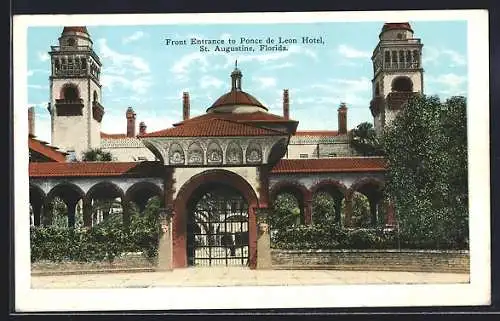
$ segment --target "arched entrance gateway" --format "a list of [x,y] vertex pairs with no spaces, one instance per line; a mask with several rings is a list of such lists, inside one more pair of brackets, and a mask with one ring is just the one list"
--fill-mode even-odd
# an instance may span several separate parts
[[247,265],[249,252],[248,241],[248,204],[244,197],[236,190],[227,185],[215,183],[202,186],[197,190],[188,203],[187,232],[187,257],[189,266]]
[[173,232],[174,236],[174,267],[197,266],[247,266],[254,267],[256,258],[256,224],[255,211],[258,207],[257,195],[250,184],[241,176],[228,170],[209,170],[196,175],[183,185],[176,197]]

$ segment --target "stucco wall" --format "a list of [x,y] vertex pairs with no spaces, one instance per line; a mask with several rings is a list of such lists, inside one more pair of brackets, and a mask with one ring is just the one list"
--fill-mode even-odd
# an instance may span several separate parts
[[259,192],[259,179],[257,169],[256,167],[226,167],[222,168],[218,167],[195,167],[189,168],[175,168],[173,173],[174,183],[174,200],[177,196],[177,194],[184,184],[192,177],[203,172],[212,170],[216,169],[219,170],[223,169],[237,174],[247,181],[254,191],[257,196],[260,197]]

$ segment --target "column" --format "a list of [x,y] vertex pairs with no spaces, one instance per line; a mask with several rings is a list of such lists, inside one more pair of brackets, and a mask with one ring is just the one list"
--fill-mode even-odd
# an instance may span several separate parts
[[130,207],[130,203],[128,199],[129,198],[123,197],[121,200],[122,210],[123,226],[125,231],[129,231],[128,230],[130,223],[130,216],[131,212]]
[[348,197],[346,197],[345,204],[345,219],[344,226],[347,227],[352,227],[352,219],[351,221],[352,215],[352,195]]
[[88,228],[92,227],[92,204],[91,199],[85,198],[83,200],[83,223],[84,227],[88,227]]
[[173,270],[173,257],[172,234],[172,225],[173,207],[169,207],[160,209],[160,214],[161,234],[159,238],[158,251],[158,260],[157,271],[169,271]]
[[341,214],[342,198],[336,198],[335,201],[335,222],[340,225],[341,223]]
[[307,225],[311,225],[312,223],[312,200],[305,200],[304,203],[303,211],[304,219],[304,223]]
[[47,200],[44,202],[43,209],[44,207],[43,215],[41,218],[42,223],[41,221],[42,226],[48,226],[52,225],[53,207],[51,203],[52,200]]
[[269,208],[256,208],[257,226],[257,258],[256,269],[269,269],[272,267],[271,248],[271,244],[269,227],[268,222]]
[[68,216],[68,227],[70,227],[74,228],[75,226],[75,215],[76,205],[78,201],[79,200],[69,200],[66,204],[68,212],[67,214]]
[[42,202],[34,201],[30,204],[32,205],[34,220],[33,224],[35,225],[33,226],[40,226],[41,224],[41,219],[43,215],[42,212]]

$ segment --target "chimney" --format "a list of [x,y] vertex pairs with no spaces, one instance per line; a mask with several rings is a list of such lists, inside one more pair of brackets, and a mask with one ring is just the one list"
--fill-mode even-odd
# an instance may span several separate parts
[[288,89],[284,89],[283,94],[283,117],[288,120],[289,118],[289,94]]
[[183,92],[183,119],[184,121],[189,119],[190,117],[190,106],[189,93],[187,92]]
[[139,125],[139,135],[143,135],[146,134],[146,130],[147,126],[146,125],[142,120]]
[[136,114],[133,109],[132,107],[128,107],[126,112],[127,124],[127,137],[135,137],[135,126]]
[[28,110],[28,120],[29,132],[29,136],[35,136],[35,114],[34,107],[30,107]]
[[338,109],[338,133],[341,134],[347,134],[347,108],[345,104],[346,103],[341,102],[340,106]]

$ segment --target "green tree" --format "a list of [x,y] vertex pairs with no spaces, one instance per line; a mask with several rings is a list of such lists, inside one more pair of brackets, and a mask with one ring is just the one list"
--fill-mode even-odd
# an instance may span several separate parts
[[363,122],[349,132],[350,138],[350,144],[356,151],[364,156],[378,156],[383,155],[383,150],[372,124],[368,122]]
[[112,154],[99,148],[92,148],[87,150],[82,153],[82,161],[88,161],[86,162],[93,161],[112,161],[113,159]]
[[464,97],[454,97],[443,103],[436,97],[420,96],[413,97],[385,131],[382,139],[388,165],[386,184],[386,192],[395,200],[402,241],[413,246],[426,247],[465,247],[468,239],[467,173],[466,101]]

